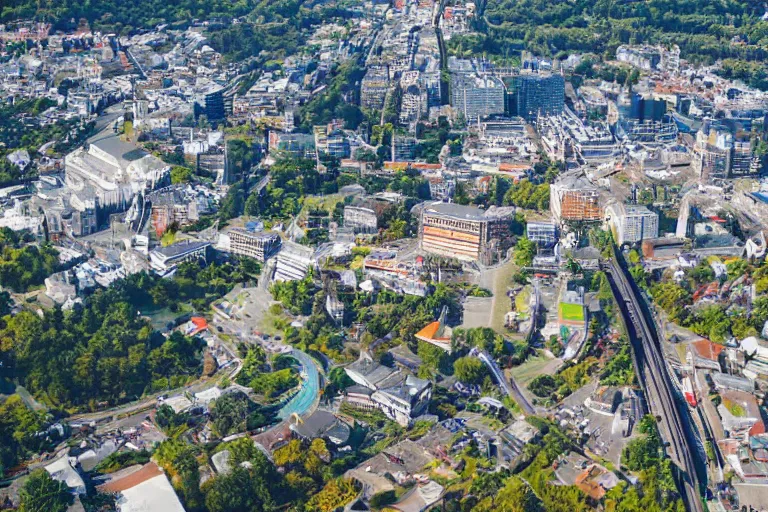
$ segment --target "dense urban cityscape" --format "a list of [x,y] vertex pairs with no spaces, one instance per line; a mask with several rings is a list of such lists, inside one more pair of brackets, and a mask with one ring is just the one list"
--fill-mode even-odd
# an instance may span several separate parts
[[768,511],[768,8],[758,2],[526,0],[139,0],[86,2],[3,0],[0,14],[0,510],[162,512],[296,511],[507,512]]

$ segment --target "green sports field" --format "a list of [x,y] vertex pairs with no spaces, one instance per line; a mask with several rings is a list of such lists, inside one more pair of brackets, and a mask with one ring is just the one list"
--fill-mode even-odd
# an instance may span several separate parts
[[584,306],[577,304],[565,303],[561,302],[559,305],[559,318],[562,320],[576,322],[582,322],[585,320],[584,313]]

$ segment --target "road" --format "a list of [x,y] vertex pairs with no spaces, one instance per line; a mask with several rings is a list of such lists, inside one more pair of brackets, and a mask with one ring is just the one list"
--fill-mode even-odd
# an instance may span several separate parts
[[613,260],[605,268],[613,291],[623,315],[628,334],[633,347],[633,356],[634,364],[650,410],[657,418],[661,437],[666,441],[667,453],[678,469],[677,480],[687,510],[697,512],[705,512],[699,491],[700,487],[698,469],[703,466],[697,463],[697,448],[687,408],[677,399],[661,350],[661,346],[653,319],[636,284],[632,281],[624,267]]
[[525,414],[530,415],[535,414],[535,409],[519,389],[515,381],[511,377],[508,381],[503,371],[497,365],[493,359],[483,350],[473,348],[470,355],[479,359],[489,368],[495,379],[506,395],[513,399],[518,404]]
[[303,416],[314,411],[318,401],[320,386],[319,373],[317,365],[309,355],[295,348],[294,348],[290,354],[302,364],[302,389],[288,401],[279,411],[277,415],[279,419],[284,420],[290,418],[294,413]]

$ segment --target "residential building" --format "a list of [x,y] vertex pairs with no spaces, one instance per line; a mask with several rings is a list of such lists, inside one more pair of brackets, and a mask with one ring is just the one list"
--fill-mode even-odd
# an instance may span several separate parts
[[116,504],[120,512],[181,512],[185,510],[167,476],[154,462],[150,462],[137,471],[109,481],[99,486],[99,492],[107,494],[114,494],[118,496]]
[[387,71],[385,68],[370,67],[367,71],[361,83],[361,107],[371,109],[380,110],[384,107],[384,103],[389,87],[389,79]]
[[269,147],[271,151],[276,150],[288,153],[295,157],[302,158],[310,158],[314,159],[316,155],[315,138],[313,134],[293,133],[282,133],[271,131],[269,135]]
[[211,121],[220,121],[224,120],[226,116],[224,92],[224,87],[214,84],[212,84],[201,92],[196,103],[196,110],[198,115],[203,114]]
[[83,495],[87,494],[87,490],[86,485],[82,477],[76,469],[77,461],[76,457],[71,457],[65,455],[50,463],[44,467],[54,480],[65,483],[70,493],[74,495]]
[[155,195],[151,200],[151,211],[150,215],[151,225],[159,238],[164,233],[171,224],[176,224],[180,227],[196,222],[199,218],[197,201],[191,201],[187,202],[181,190],[175,189],[171,189],[168,193]]
[[378,222],[376,211],[372,208],[361,204],[357,206],[351,205],[344,206],[344,226],[353,229],[355,233],[373,233],[377,232]]
[[754,153],[750,134],[743,131],[736,126],[732,126],[724,121],[705,119],[700,130],[696,134],[696,142],[694,146],[694,156],[692,164],[702,178],[712,183],[717,183],[725,179],[745,177],[758,175],[763,167],[759,156]]
[[339,420],[334,414],[324,410],[317,410],[297,424],[291,424],[290,428],[294,435],[300,439],[307,441],[311,441],[317,438],[327,439],[336,446],[342,446],[346,444],[349,439],[351,431],[348,425]]
[[359,385],[349,389],[344,401],[354,407],[358,407],[367,410],[376,409],[380,410],[391,419],[405,426],[409,425],[414,417],[422,413],[426,408],[431,397],[432,386],[429,381],[417,378],[398,369],[388,367],[377,362],[367,353],[363,353],[358,361],[344,368],[347,375]]
[[325,310],[337,325],[343,325],[345,309],[344,304],[339,298],[335,290],[331,290],[326,294]]
[[414,159],[417,146],[418,143],[415,137],[396,135],[394,135],[392,142],[392,161],[396,162],[411,161]]
[[315,126],[313,129],[315,140],[315,146],[318,156],[323,155],[341,159],[350,157],[350,144],[344,132],[340,129],[327,126]]
[[389,210],[395,206],[396,202],[383,197],[373,196],[366,196],[364,197],[357,197],[349,204],[344,207],[344,227],[351,228],[357,233],[371,234],[377,232],[378,228],[378,218],[385,214]]

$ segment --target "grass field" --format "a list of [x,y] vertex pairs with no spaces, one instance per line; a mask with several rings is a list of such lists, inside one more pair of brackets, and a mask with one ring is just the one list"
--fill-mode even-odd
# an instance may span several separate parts
[[581,322],[585,321],[584,310],[584,305],[566,303],[560,302],[558,311],[560,319],[568,321]]
[[521,314],[528,313],[530,307],[531,291],[531,287],[532,286],[528,285],[519,292],[515,298],[515,303],[516,311]]
[[509,370],[512,376],[520,387],[525,387],[537,376],[543,374],[553,374],[562,363],[562,361],[555,359],[549,359],[543,356],[531,357],[522,364]]

